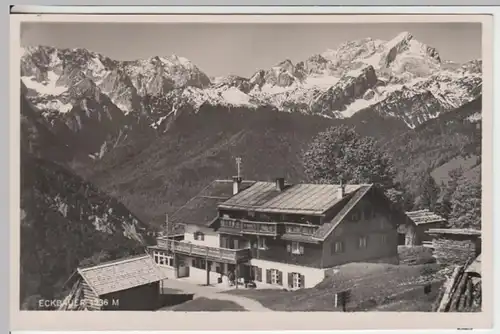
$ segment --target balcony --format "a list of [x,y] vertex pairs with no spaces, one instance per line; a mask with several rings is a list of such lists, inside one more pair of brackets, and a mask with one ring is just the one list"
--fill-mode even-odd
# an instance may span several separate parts
[[221,218],[221,222],[220,226],[222,232],[231,232],[239,234],[249,234],[271,236],[278,236],[278,223],[272,222],[267,222],[253,221],[241,219],[225,218]]
[[175,253],[197,257],[202,257],[211,261],[215,261],[235,264],[248,261],[251,257],[250,249],[231,249],[198,245],[183,241],[179,241],[163,238],[157,238],[157,247],[163,249],[168,250]]
[[316,232],[319,227],[318,225],[305,224],[289,223],[285,223],[285,228],[286,234],[296,235],[311,236]]

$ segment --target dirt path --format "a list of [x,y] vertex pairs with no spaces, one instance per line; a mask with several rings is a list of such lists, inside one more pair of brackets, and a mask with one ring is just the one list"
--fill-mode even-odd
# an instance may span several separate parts
[[181,290],[185,292],[194,294],[193,300],[200,297],[211,299],[225,300],[234,302],[246,309],[247,311],[258,312],[267,312],[272,310],[265,307],[257,301],[242,296],[232,295],[222,293],[224,290],[208,286],[204,286],[196,285],[191,283],[173,279],[164,281],[163,287],[173,289]]

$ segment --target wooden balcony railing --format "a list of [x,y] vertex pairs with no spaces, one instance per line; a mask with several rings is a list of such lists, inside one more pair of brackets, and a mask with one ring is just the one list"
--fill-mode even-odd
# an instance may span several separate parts
[[198,245],[183,241],[179,241],[163,238],[157,238],[157,247],[177,253],[193,256],[206,258],[210,260],[217,261],[235,263],[245,262],[250,259],[251,256],[250,249],[231,249]]
[[315,225],[305,224],[285,223],[284,222],[285,228],[285,232],[288,234],[295,234],[308,236],[312,235],[316,232],[319,227],[320,226]]
[[225,218],[221,218],[221,227],[225,229],[231,229],[237,232],[245,234],[253,234],[275,236],[278,234],[278,223],[272,222],[265,222],[245,220],[241,219]]

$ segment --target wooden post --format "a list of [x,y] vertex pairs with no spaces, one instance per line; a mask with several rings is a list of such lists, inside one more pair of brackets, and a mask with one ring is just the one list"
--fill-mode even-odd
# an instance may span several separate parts
[[175,252],[173,255],[174,260],[174,264],[175,276],[177,278],[179,278],[179,263],[178,256]]
[[238,288],[238,279],[239,281],[238,276],[238,263],[236,263],[235,266],[235,284],[237,290]]
[[210,284],[210,264],[207,259],[206,264],[206,285],[209,286]]
[[206,270],[207,280],[206,285],[209,286],[210,284],[210,264],[208,260],[209,250],[209,249],[207,246],[206,252],[206,256],[205,260],[206,264]]
[[260,257],[259,245],[260,243],[260,237],[261,236],[257,235],[257,242],[256,253],[258,260]]

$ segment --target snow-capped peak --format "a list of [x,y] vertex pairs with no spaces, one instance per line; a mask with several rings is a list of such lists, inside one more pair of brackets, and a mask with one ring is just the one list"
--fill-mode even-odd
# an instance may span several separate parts
[[400,33],[394,38],[386,43],[386,48],[391,48],[399,44],[407,43],[411,40],[413,39],[413,35],[410,33],[405,31]]

